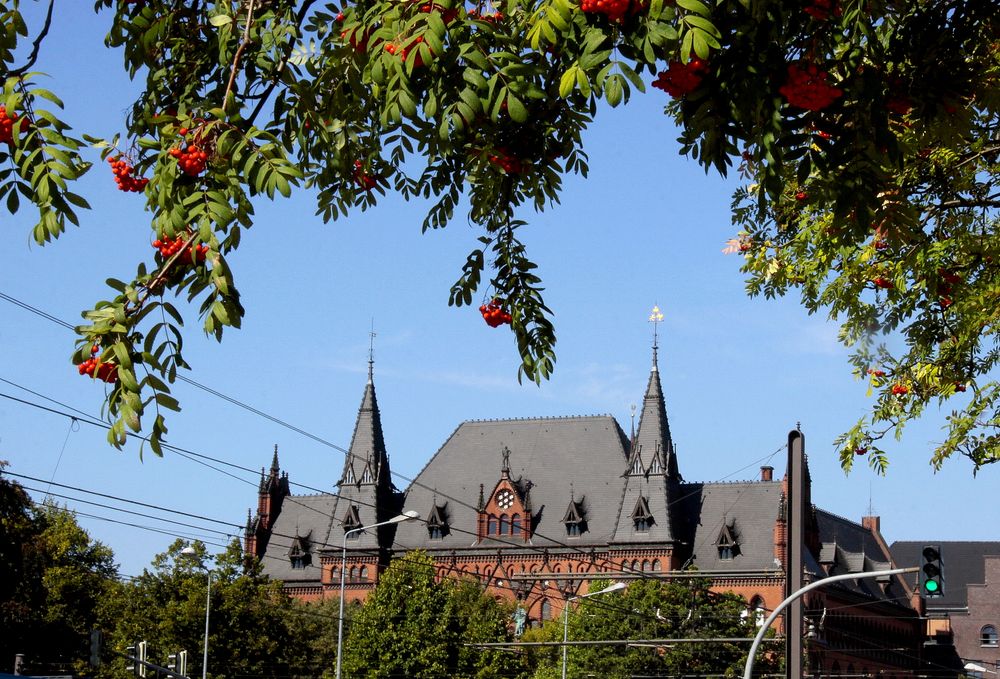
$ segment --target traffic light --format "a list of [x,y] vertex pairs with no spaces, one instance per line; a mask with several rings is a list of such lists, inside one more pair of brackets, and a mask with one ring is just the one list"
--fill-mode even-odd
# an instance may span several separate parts
[[940,547],[936,546],[925,546],[922,551],[922,564],[920,572],[920,588],[922,596],[928,598],[942,597],[944,593],[944,585],[943,568]]
[[135,645],[126,646],[125,653],[127,660],[126,671],[130,672],[134,674],[137,670],[137,665],[135,661],[136,649]]
[[177,668],[179,675],[183,676],[187,676],[187,666],[188,652],[185,650],[181,650],[178,655],[178,668]]
[[140,641],[138,644],[138,676],[145,678],[147,675],[147,669],[145,664],[147,660],[148,649],[148,645],[146,641]]

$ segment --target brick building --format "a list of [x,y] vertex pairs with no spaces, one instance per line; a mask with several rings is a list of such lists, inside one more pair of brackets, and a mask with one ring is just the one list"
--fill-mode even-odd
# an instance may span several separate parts
[[[262,474],[256,514],[247,517],[246,552],[262,559],[264,571],[283,582],[288,592],[307,601],[339,596],[342,544],[347,545],[345,598],[363,600],[391,559],[413,548],[432,554],[441,577],[476,577],[498,596],[517,601],[533,622],[559,616],[568,597],[585,592],[590,579],[597,577],[626,580],[694,568],[712,579],[714,589],[736,592],[748,601],[748,614],[761,616],[783,600],[785,587],[787,478],[775,478],[771,466],[762,467],[757,480],[734,482],[691,482],[684,480],[669,426],[654,345],[652,366],[637,428],[627,434],[612,416],[581,416],[462,422],[404,491],[393,486],[371,367],[336,495],[292,495],[275,451],[270,471]],[[809,661],[812,672],[839,675],[912,676],[920,664],[923,624],[911,602],[912,592],[900,578],[888,577],[841,582],[815,591],[805,600]],[[858,524],[811,506],[809,472],[803,494],[806,503],[805,554],[807,580],[847,572],[883,570],[891,566],[876,516]],[[347,535],[352,529],[385,521],[405,509],[419,512],[420,519]]]

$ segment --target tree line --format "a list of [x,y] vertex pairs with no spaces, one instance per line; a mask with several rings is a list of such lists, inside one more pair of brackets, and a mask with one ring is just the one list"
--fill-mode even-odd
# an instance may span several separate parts
[[[19,484],[0,476],[0,671],[11,672],[16,653],[25,655],[24,674],[66,674],[97,679],[126,679],[133,676],[125,651],[140,640],[148,642],[148,661],[166,667],[169,654],[188,651],[187,676],[200,676],[205,621],[208,553],[204,544],[175,540],[135,578],[120,578],[112,550],[89,536],[70,511],[51,502],[35,503]],[[549,679],[561,676],[562,617],[519,630],[515,622],[516,603],[490,594],[479,580],[438,578],[430,556],[417,550],[395,558],[363,605],[346,606],[343,677],[373,679],[390,678]],[[335,597],[307,604],[287,596],[280,583],[264,576],[260,562],[247,561],[238,540],[212,558],[208,674],[213,679],[273,679],[333,677],[336,659],[339,603]],[[571,640],[752,637],[756,630],[745,601],[735,595],[710,592],[707,581],[636,580],[623,591],[578,601],[566,620]],[[743,666],[747,644],[718,644],[573,646],[567,654],[567,676],[631,677],[635,674],[723,674],[737,677]],[[100,665],[90,665],[92,630],[101,630]],[[766,655],[757,666],[772,669],[777,659]],[[546,646],[512,645],[514,641],[554,643]],[[508,642],[508,647],[476,646]],[[191,545],[195,554],[181,553]]]

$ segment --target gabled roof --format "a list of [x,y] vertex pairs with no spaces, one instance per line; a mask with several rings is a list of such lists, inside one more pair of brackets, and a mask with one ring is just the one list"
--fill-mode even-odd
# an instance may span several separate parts
[[326,494],[285,497],[282,506],[282,510],[275,521],[262,562],[265,571],[271,578],[281,580],[291,585],[319,585],[321,576],[319,559],[314,559],[303,569],[293,569],[288,557],[297,535],[309,536],[309,548],[314,554],[325,548],[340,548],[341,536],[331,536],[334,513],[335,496]]
[[[476,546],[480,483],[491,489],[499,477],[504,445],[510,450],[510,472],[512,479],[531,479],[530,498],[534,523],[530,545],[557,545],[565,539],[566,529],[561,520],[566,502],[567,480],[572,479],[577,493],[588,498],[588,530],[575,545],[607,544],[617,520],[621,498],[621,476],[626,460],[626,437],[612,416],[592,416],[463,422],[453,433],[406,489],[405,507],[420,509],[430,507],[435,495],[448,498],[451,532],[441,540],[430,541],[426,527],[416,522],[401,523],[396,534],[397,543],[413,548],[440,549]],[[480,546],[498,545],[497,541],[487,538]]]

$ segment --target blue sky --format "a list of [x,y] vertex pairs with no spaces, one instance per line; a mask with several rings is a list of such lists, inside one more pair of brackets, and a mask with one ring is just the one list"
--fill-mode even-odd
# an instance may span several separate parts
[[[659,329],[661,376],[682,475],[692,481],[751,479],[765,463],[783,474],[786,433],[801,421],[812,471],[814,501],[822,508],[857,521],[873,506],[887,540],[993,540],[1000,517],[993,469],[973,478],[971,464],[957,458],[935,475],[927,462],[946,413],[933,413],[908,428],[884,478],[861,465],[847,476],[840,469],[831,441],[868,409],[865,384],[852,376],[833,323],[805,312],[794,299],[771,301],[746,298],[737,255],[722,255],[723,243],[733,235],[728,208],[735,181],[721,179],[677,155],[676,131],[662,113],[665,94],[653,89],[619,110],[602,110],[585,139],[591,167],[590,178],[567,177],[561,204],[540,215],[524,210],[526,242],[545,282],[558,333],[556,373],[548,383],[518,385],[516,345],[506,328],[489,329],[475,309],[448,308],[448,292],[478,234],[462,217],[446,230],[420,234],[424,206],[387,195],[378,208],[326,225],[314,216],[312,195],[300,190],[291,200],[257,203],[257,220],[230,261],[247,311],[242,331],[228,331],[221,346],[201,332],[196,307],[187,307],[189,377],[333,444],[348,447],[366,378],[370,328],[375,325],[375,381],[396,485],[404,487],[463,420],[610,413],[628,430],[631,404],[640,402],[649,375],[652,333],[647,317],[656,303],[666,316]],[[119,452],[105,444],[103,431],[4,397],[0,399],[0,456],[14,471],[46,482],[23,481],[41,499],[50,481],[242,525],[256,500],[256,474],[225,468],[226,474],[173,454],[139,457],[137,444]],[[93,207],[60,240],[41,249],[30,241],[30,211],[2,216],[3,247],[0,292],[70,323],[108,293],[106,277],[129,278],[140,260],[151,261],[151,234],[140,196],[116,191],[110,170],[88,149],[95,166],[79,186]],[[342,452],[180,382],[174,392],[185,408],[167,419],[173,445],[253,469],[269,464],[274,444],[293,484],[332,492],[343,463]],[[40,83],[61,95],[75,131],[109,137],[118,132],[133,91],[117,54],[102,47],[108,16],[94,16],[87,3],[61,3],[39,60]],[[0,393],[68,412],[26,389],[98,417],[104,384],[81,378],[70,361],[73,334],[0,298]],[[66,499],[80,512],[142,525],[139,529],[81,515],[80,524],[113,548],[125,574],[138,574],[173,538],[160,532],[211,535]],[[120,503],[52,486],[50,490],[109,505]]]

